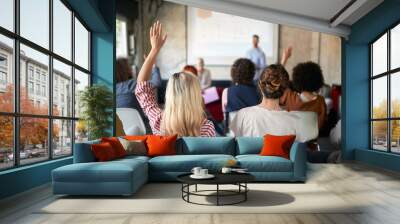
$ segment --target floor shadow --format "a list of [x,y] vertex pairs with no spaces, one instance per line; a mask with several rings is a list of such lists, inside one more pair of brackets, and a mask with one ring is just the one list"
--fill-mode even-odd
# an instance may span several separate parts
[[[295,199],[292,195],[284,193],[272,191],[252,190],[248,192],[247,201],[237,204],[234,206],[249,207],[256,207],[275,206],[289,204],[295,201]],[[240,201],[243,196],[230,196],[226,197],[220,197],[220,203],[224,204],[228,204],[236,201]],[[207,197],[206,201],[211,204],[216,204],[216,193],[212,193]]]
[[81,195],[77,196],[69,195],[59,195],[57,199],[119,199],[123,200],[128,199],[158,199],[181,198],[181,185],[176,183],[148,183],[142,187],[136,192],[132,195],[108,195],[110,196],[104,195]]

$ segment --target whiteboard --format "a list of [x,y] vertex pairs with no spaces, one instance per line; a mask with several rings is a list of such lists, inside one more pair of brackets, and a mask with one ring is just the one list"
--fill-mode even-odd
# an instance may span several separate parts
[[257,34],[260,38],[259,46],[264,52],[266,56],[268,64],[272,63],[276,63],[278,47],[278,25],[262,21],[211,11],[192,7],[188,7],[187,20],[187,36],[187,56],[188,64],[195,64],[199,57],[203,57],[207,65],[232,65],[234,61],[238,58],[246,56],[246,52],[252,47],[252,35]]

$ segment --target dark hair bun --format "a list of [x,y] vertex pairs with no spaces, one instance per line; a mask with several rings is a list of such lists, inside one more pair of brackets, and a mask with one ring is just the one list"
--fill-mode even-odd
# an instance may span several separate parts
[[279,64],[272,64],[264,69],[261,75],[259,82],[259,88],[262,93],[264,97],[269,98],[276,99],[281,97],[288,86],[289,82],[289,76],[287,72],[283,66]]

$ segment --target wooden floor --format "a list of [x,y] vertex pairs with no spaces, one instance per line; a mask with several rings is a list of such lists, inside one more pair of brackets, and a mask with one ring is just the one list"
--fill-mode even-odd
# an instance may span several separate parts
[[[44,186],[29,192],[25,193],[4,201],[0,202],[0,223],[5,223],[9,224],[14,223],[44,224],[57,223],[79,223],[90,224],[94,223],[115,224],[159,224],[178,224],[182,223],[205,224],[218,224],[223,223],[234,224],[243,223],[247,224],[260,223],[267,223],[271,224],[280,223],[302,223],[306,224],[321,223],[359,223],[400,224],[400,175],[360,164],[352,164],[337,164],[311,165],[309,173],[308,182],[316,183],[335,193],[346,201],[362,201],[368,205],[360,213],[354,214],[150,214],[37,214],[33,213],[36,209],[54,200],[49,186]],[[316,201],[315,203],[324,203]]]

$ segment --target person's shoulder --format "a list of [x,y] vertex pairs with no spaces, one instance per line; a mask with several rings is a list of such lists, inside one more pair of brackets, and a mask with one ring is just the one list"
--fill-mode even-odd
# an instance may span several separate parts
[[207,119],[205,119],[202,125],[201,129],[204,130],[210,131],[210,130],[215,132],[215,127],[212,121],[211,121]]
[[132,79],[127,80],[122,82],[117,83],[117,88],[121,88],[123,89],[127,88],[131,88],[135,86],[136,84],[136,80]]
[[320,96],[318,93],[317,98],[316,100],[320,102],[325,102],[325,97],[321,95]]
[[253,48],[249,48],[246,52],[247,55],[249,55],[253,53],[255,49],[252,47]]
[[246,107],[239,110],[238,113],[239,114],[248,116],[246,115],[254,113],[260,110],[260,107],[256,105],[254,106]]
[[308,120],[309,119],[317,119],[317,114],[315,112],[311,111],[291,111],[287,113],[289,114],[289,115],[301,120],[304,119]]
[[204,119],[203,125],[209,125],[214,126],[212,122],[213,121],[211,121],[208,119]]

